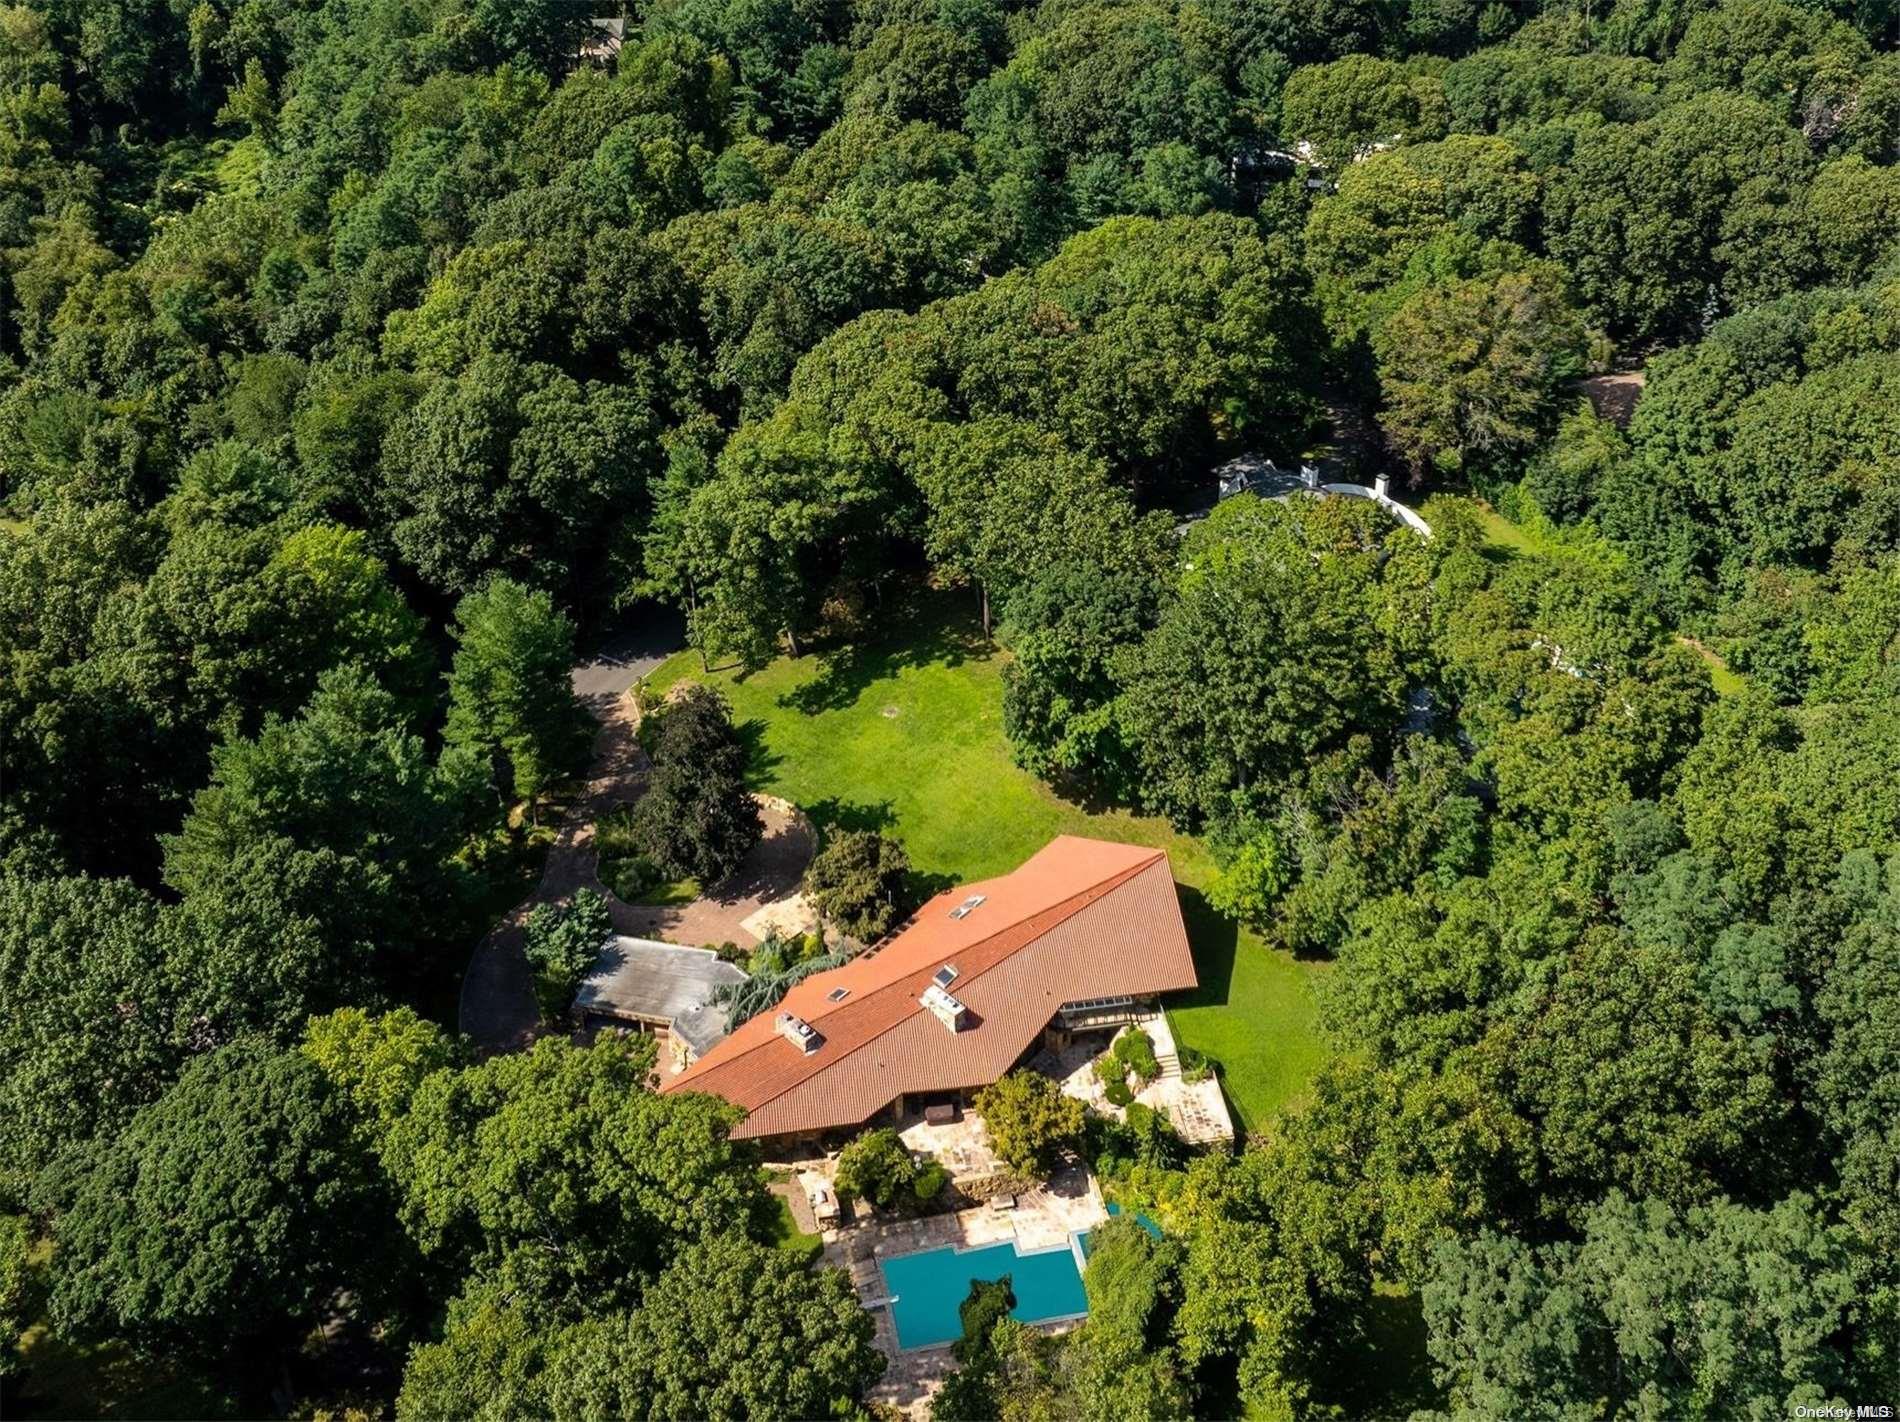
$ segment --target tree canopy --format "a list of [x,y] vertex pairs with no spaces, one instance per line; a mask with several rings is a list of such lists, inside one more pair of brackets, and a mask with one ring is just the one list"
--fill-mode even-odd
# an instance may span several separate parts
[[[652,1047],[618,1037],[481,1058],[453,1029],[468,953],[529,890],[594,739],[573,666],[637,624],[682,618],[704,679],[753,677],[810,721],[924,662],[966,662],[996,695],[954,735],[996,735],[1052,795],[1043,824],[1098,811],[1165,818],[1202,986],[1186,1021],[1247,1013],[1247,954],[1296,957],[1326,1052],[1286,1052],[1285,1110],[1255,1113],[1234,1157],[1203,1156],[1145,1107],[1099,1121],[1040,1075],[1012,1073],[983,1092],[990,1136],[1014,1172],[1083,1160],[1161,1232],[1102,1227],[1086,1325],[1054,1338],[983,1311],[936,1406],[943,1417],[1764,1413],[1889,1395],[1900,1240],[1894,866],[1900,853],[1900,49],[1893,0],[1648,0],[1519,6],[1470,0],[655,0],[608,31],[555,0],[27,0],[0,10],[0,1368],[23,1332],[243,1411],[431,1416],[853,1414],[879,1367],[847,1280],[770,1250],[777,1218],[725,1103],[655,1090]],[[640,709],[650,769],[629,823],[658,876],[718,895],[762,837],[757,790],[805,794],[798,754],[703,687]],[[831,832],[806,885],[844,954],[892,930],[948,865],[922,827],[807,804]],[[580,899],[523,926],[554,1017],[615,914]],[[758,1013],[841,955],[768,937],[732,1010]],[[1430,1365],[1387,1367],[1402,1315]],[[943,612],[931,636],[896,646],[920,598]],[[871,1189],[903,1175],[879,1138]]]

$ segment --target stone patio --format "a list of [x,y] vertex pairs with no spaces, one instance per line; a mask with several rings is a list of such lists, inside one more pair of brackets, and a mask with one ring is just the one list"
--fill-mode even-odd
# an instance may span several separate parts
[[980,1118],[965,1108],[957,1121],[940,1125],[929,1124],[920,1114],[905,1117],[898,1125],[899,1136],[911,1152],[924,1152],[940,1161],[954,1182],[1005,1173],[1007,1168],[991,1148],[987,1132]]
[[[1176,1044],[1166,1013],[1153,1013],[1121,1031],[1145,1030],[1152,1040],[1162,1074],[1136,1094],[1134,1100],[1166,1115],[1178,1134],[1190,1145],[1231,1144],[1234,1138],[1232,1120],[1217,1078],[1211,1074],[1198,1083],[1188,1083],[1181,1074]],[[1107,1102],[1104,1084],[1094,1075],[1093,1062],[1112,1042],[1096,1036],[1078,1040],[1049,1064],[1049,1074],[1057,1077],[1064,1092],[1086,1102],[1094,1111],[1118,1119],[1125,1119],[1125,1109]]]

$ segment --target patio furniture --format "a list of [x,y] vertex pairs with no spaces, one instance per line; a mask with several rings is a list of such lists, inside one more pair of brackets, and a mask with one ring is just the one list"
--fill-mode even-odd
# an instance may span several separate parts
[[956,1122],[960,1116],[959,1107],[954,1102],[929,1105],[924,1112],[925,1122],[930,1125],[947,1125]]
[[1014,1194],[1003,1193],[993,1196],[990,1201],[991,1208],[1000,1212],[1012,1211],[1016,1208],[1017,1200]]

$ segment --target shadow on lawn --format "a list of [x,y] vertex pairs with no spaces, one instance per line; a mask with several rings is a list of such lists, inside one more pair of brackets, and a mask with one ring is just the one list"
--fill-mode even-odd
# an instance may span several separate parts
[[924,592],[892,607],[882,620],[881,632],[873,641],[841,644],[819,653],[817,675],[779,697],[779,705],[811,715],[852,706],[869,686],[910,668],[929,665],[960,666],[967,658],[987,656],[992,649],[970,617],[968,608],[948,594]]
[[892,801],[887,798],[874,804],[844,800],[837,797],[829,797],[803,807],[815,824],[826,830],[857,831],[884,831],[896,823],[896,816]]
[[1225,1006],[1228,1002],[1238,944],[1238,928],[1234,922],[1212,908],[1200,890],[1177,882],[1177,889],[1199,981],[1199,987],[1177,999],[1175,1005],[1186,1007]]
[[[888,831],[898,822],[892,801],[887,799],[874,803],[857,802],[830,797],[804,807],[810,818],[823,831]],[[919,905],[962,882],[952,875],[919,871],[914,866],[905,877],[905,897],[908,902]]]
[[734,725],[734,735],[744,749],[746,760],[746,781],[752,788],[757,789],[769,784],[774,773],[783,762],[783,756],[771,750],[766,743],[767,724],[763,718],[753,717]]

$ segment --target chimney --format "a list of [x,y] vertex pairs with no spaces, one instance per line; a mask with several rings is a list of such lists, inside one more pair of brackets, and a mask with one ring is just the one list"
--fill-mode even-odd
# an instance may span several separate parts
[[775,1021],[776,1030],[806,1055],[816,1052],[824,1039],[809,1024],[794,1014],[785,1012],[778,1015]]
[[918,1001],[928,1010],[953,1034],[960,1030],[967,1012],[966,1005],[934,982],[926,988]]

